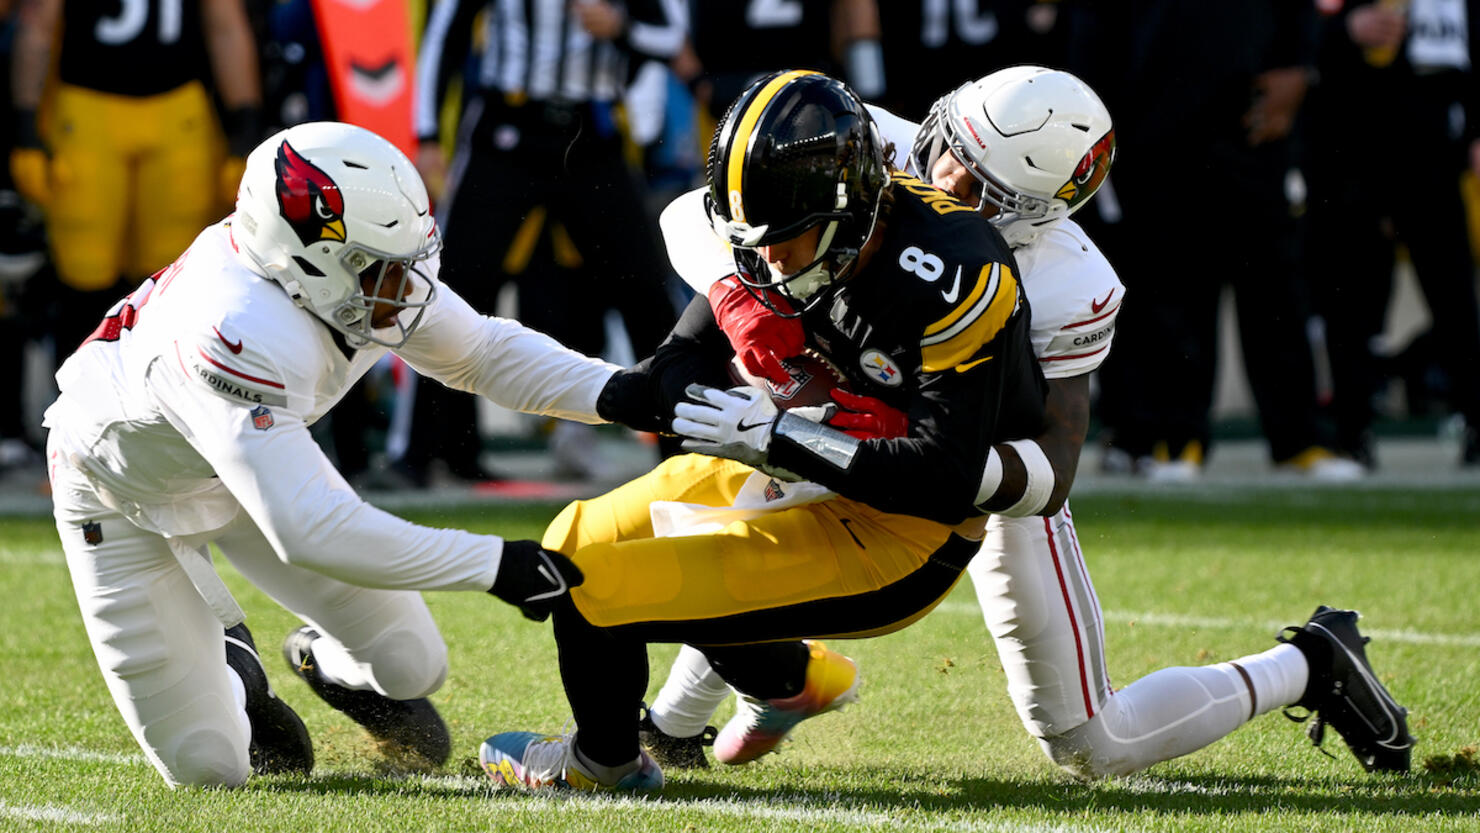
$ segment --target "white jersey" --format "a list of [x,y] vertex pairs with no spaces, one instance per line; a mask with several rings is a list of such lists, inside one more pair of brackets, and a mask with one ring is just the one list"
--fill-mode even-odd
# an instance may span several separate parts
[[[206,229],[179,259],[114,307],[97,334],[64,363],[56,375],[62,394],[46,412],[52,451],[85,476],[96,497],[142,528],[173,538],[222,529],[243,508],[280,553],[313,552],[337,566],[335,577],[361,586],[432,590],[486,589],[492,585],[502,549],[501,538],[411,524],[364,503],[333,468],[307,429],[328,411],[387,351],[375,345],[349,350],[327,325],[295,304],[277,283],[256,273],[235,250],[228,220]],[[595,399],[617,367],[585,356],[515,322],[482,316],[445,286],[437,283],[437,294],[412,336],[396,352],[417,370],[452,387],[484,395],[506,408],[595,423]]]
[[[1029,244],[1013,250],[1031,309],[1031,343],[1046,379],[1075,377],[1095,370],[1107,356],[1114,332],[1114,324],[1125,290],[1106,258],[1078,225],[1068,218],[1053,225]],[[895,165],[912,163],[909,157],[919,125],[873,105],[866,105],[874,118],[886,145],[895,144]],[[929,172],[909,171],[928,181]]]

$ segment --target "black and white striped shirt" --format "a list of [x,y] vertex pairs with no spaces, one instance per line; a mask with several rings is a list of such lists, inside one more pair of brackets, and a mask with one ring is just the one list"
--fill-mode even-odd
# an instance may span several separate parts
[[429,17],[418,57],[415,116],[417,136],[423,139],[437,135],[437,115],[451,75],[465,69],[477,14],[482,11],[481,49],[474,81],[477,89],[524,97],[534,101],[611,102],[620,96],[631,70],[645,58],[669,59],[679,51],[686,33],[687,13],[683,0],[610,0],[626,13],[627,26],[618,40],[595,40],[568,7],[579,0],[438,0]]

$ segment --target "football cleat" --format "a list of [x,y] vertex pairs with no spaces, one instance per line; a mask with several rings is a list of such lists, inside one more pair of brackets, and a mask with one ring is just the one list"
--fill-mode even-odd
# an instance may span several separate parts
[[287,635],[283,647],[284,657],[289,665],[321,699],[365,728],[376,741],[381,753],[399,768],[423,770],[437,767],[447,760],[451,749],[450,735],[436,709],[427,698],[395,700],[372,690],[354,690],[326,680],[321,676],[311,651],[312,642],[320,635],[309,626],[302,626]]
[[293,709],[278,697],[271,687],[249,630],[243,623],[225,630],[225,656],[228,666],[234,670],[244,686],[246,697],[245,709],[251,728],[249,752],[252,769],[259,774],[298,773],[307,774],[312,771],[314,758],[312,742],[306,726]]
[[549,735],[532,732],[506,732],[489,737],[479,747],[479,761],[482,768],[496,786],[536,790],[570,790],[593,791],[648,792],[660,790],[665,783],[661,768],[646,751],[640,751],[637,769],[612,784],[602,783],[581,769],[575,762],[575,734]]
[[709,769],[709,764],[703,748],[714,745],[717,732],[713,726],[707,726],[697,735],[682,737],[670,735],[657,727],[649,713],[645,713],[639,724],[639,738],[642,745],[656,762],[662,767],[680,769]]
[[736,713],[719,733],[714,743],[715,759],[727,764],[744,764],[773,751],[797,724],[808,718],[841,708],[856,699],[860,679],[855,663],[846,656],[827,649],[821,642],[809,641],[810,653],[803,692],[791,697],[762,700],[742,695],[737,702]]
[[[1361,616],[1355,611],[1339,610],[1323,605],[1318,607],[1305,626],[1286,628],[1276,639],[1296,646],[1306,657],[1311,672],[1305,693],[1295,705],[1314,714],[1306,731],[1314,746],[1320,747],[1327,724],[1337,730],[1366,771],[1408,772],[1412,749],[1415,741],[1406,728],[1406,709],[1398,705],[1375,675],[1365,655],[1364,645],[1371,639],[1362,636],[1355,625]],[[1286,715],[1297,722],[1308,720],[1312,714],[1294,715],[1287,708]]]

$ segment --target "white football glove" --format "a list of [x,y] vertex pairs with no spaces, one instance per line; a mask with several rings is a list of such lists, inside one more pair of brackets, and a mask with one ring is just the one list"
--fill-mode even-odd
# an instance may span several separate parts
[[735,460],[754,467],[761,467],[766,459],[773,427],[779,412],[766,394],[757,388],[745,386],[722,390],[691,383],[684,391],[692,401],[678,403],[674,410],[673,431],[684,437],[683,449]]

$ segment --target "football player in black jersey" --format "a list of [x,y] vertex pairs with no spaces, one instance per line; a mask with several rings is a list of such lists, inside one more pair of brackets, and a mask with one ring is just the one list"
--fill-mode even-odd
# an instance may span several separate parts
[[[715,229],[733,248],[738,270],[751,291],[804,323],[808,344],[843,370],[859,403],[883,425],[907,426],[904,436],[871,436],[780,411],[754,387],[729,388],[730,344],[704,297],[696,298],[659,351],[606,387],[597,408],[608,419],[682,433],[694,450],[599,498],[570,504],[551,525],[542,543],[573,558],[585,580],[555,604],[554,625],[564,686],[579,730],[573,736],[505,732],[485,740],[479,758],[494,781],[508,785],[649,790],[662,786],[662,773],[638,744],[638,706],[647,686],[647,642],[683,642],[702,647],[715,669],[742,692],[775,702],[829,704],[850,698],[858,681],[852,662],[838,654],[797,643],[737,644],[812,636],[863,637],[894,631],[916,620],[950,592],[982,537],[982,505],[993,500],[1016,458],[993,444],[1040,433],[1045,385],[1028,341],[1029,312],[1011,252],[984,217],[941,191],[888,168],[876,127],[855,94],[839,81],[813,72],[791,71],[764,77],[732,104],[710,146],[708,210]],[[708,519],[704,527],[656,523],[666,513]]]
[[31,0],[18,6],[13,72],[15,145],[9,161],[18,192],[45,211],[50,250],[60,284],[53,333],[62,356],[77,346],[117,298],[148,275],[169,265],[205,226],[231,211],[247,154],[261,139],[261,87],[256,44],[243,0],[139,0],[125,4]]

